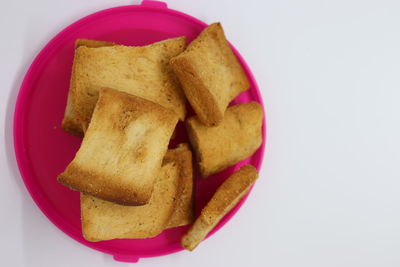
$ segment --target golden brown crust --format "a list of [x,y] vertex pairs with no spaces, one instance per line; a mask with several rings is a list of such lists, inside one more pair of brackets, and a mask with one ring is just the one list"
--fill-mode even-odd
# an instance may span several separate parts
[[[61,126],[63,130],[69,133],[79,137],[83,137],[84,134],[81,127],[79,126],[79,122],[78,122],[71,116],[65,115],[62,121],[62,125]],[[67,102],[69,101],[68,99]]]
[[155,103],[144,99],[111,89],[102,89],[95,109],[92,120],[85,134],[82,144],[73,161],[69,164],[64,172],[60,174],[58,180],[71,188],[102,199],[126,205],[142,205],[148,202],[152,193],[154,181],[161,167],[163,157],[166,152],[169,141],[178,119],[175,113]]
[[112,42],[95,40],[83,39],[77,39],[75,42],[75,49],[81,46],[84,46],[92,48],[102,47],[118,45],[116,43]]
[[189,118],[186,122],[186,126],[190,142],[194,150],[197,162],[199,166],[202,176],[206,177],[223,170],[250,156],[258,149],[262,142],[261,128],[263,115],[261,106],[255,102],[237,105],[229,107],[226,111],[224,118],[220,125],[213,127],[208,127],[203,124],[197,116]]
[[81,194],[81,211],[82,231],[86,240],[91,241],[95,241],[108,240],[118,238],[148,238],[156,236],[164,230],[173,212],[179,187],[179,171],[178,167],[175,163],[171,162],[162,167],[154,186],[154,191],[148,204],[141,206],[123,206],[96,198],[89,195]]
[[141,206],[123,206],[96,198],[89,195],[81,194],[81,211],[82,231],[86,240],[93,241],[107,240],[117,238],[148,238],[156,235],[166,228],[170,228],[190,224],[193,222],[193,182],[191,152],[188,144],[180,144],[176,149],[168,150],[163,161],[163,165],[159,177],[154,186],[154,190],[151,198],[148,204]]
[[73,101],[73,108],[82,128],[86,127],[90,121],[94,107],[98,98],[99,89],[108,87],[150,100],[176,112],[180,119],[183,120],[186,112],[184,95],[180,87],[178,80],[172,70],[169,63],[170,58],[179,54],[185,49],[186,45],[185,37],[179,37],[141,47],[132,47],[117,45],[110,47],[106,47],[90,48],[83,46],[77,48],[72,76],[71,85],[74,96]]
[[223,183],[217,190],[211,199],[203,209],[199,217],[195,221],[191,228],[182,238],[181,243],[184,248],[191,251],[198,245],[215,226],[243,197],[249,190],[251,186],[258,177],[258,172],[252,165],[245,165],[226,179]]
[[171,64],[181,83],[186,96],[201,121],[208,126],[218,125],[222,120],[226,108],[231,100],[240,93],[248,89],[250,84],[244,71],[230,47],[226,39],[220,23],[214,23],[204,29],[196,39],[192,41],[184,52],[171,59]]
[[[116,184],[109,181],[110,177],[101,173],[97,173],[96,171],[89,171],[85,170],[73,163],[67,166],[67,170],[59,176],[58,181],[72,189],[90,195],[95,195],[97,198],[122,205],[135,206],[140,206],[145,205],[148,201],[147,196],[142,194],[137,194],[137,189],[128,187],[123,184]],[[79,179],[75,179],[70,177],[79,177]],[[96,181],[94,183],[89,181]]]
[[[70,86],[68,93],[66,108],[63,120],[62,121],[62,129],[74,135],[78,136],[83,137],[84,133],[81,126],[78,121],[75,117],[72,102],[73,104],[73,94]],[[75,42],[75,49],[78,47],[83,46],[95,48],[95,47],[112,46],[116,44],[111,42],[93,40],[83,39],[77,39]],[[72,69],[74,68],[73,66]]]
[[180,57],[178,56],[171,61],[172,66],[178,66],[173,68],[176,74],[180,79],[182,85],[186,96],[194,110],[202,122],[209,126],[218,125],[222,121],[224,113],[222,109],[220,109],[217,103],[218,100],[213,96],[211,92],[202,81],[202,80],[198,77],[202,75],[198,73],[198,69],[192,64],[189,58],[185,57]]
[[192,153],[190,149],[188,144],[182,142],[177,148],[172,150],[168,150],[164,158],[163,163],[164,164],[171,162],[175,162],[179,167],[180,178],[179,183],[180,185],[178,190],[177,197],[173,213],[167,225],[167,228],[171,228],[185,225],[193,223],[194,217],[194,209],[193,180],[192,157]]

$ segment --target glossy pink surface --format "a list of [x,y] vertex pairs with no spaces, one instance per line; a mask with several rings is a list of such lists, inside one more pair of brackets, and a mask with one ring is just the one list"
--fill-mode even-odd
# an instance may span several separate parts
[[[80,219],[79,194],[58,183],[56,178],[73,158],[80,145],[81,139],[64,132],[60,127],[64,112],[68,90],[74,51],[74,41],[78,38],[83,38],[110,41],[126,45],[144,45],[168,38],[185,35],[190,42],[204,28],[206,24],[190,16],[167,8],[165,3],[145,0],[141,5],[112,8],[92,14],[74,23],[62,31],[47,44],[34,60],[27,73],[21,86],[15,109],[14,122],[14,142],[17,161],[24,182],[35,203],[55,225],[69,236],[88,247],[113,255],[116,260],[134,262],[143,257],[153,257],[172,253],[182,250],[179,240],[188,227],[183,227],[167,230],[155,238],[105,241],[99,242],[88,242],[82,238]],[[244,164],[253,164],[258,170],[261,166],[265,143],[265,120],[263,126],[263,145],[252,157],[224,171],[206,179],[202,179],[195,172],[196,214],[201,210],[224,179]],[[232,104],[255,101],[263,103],[255,80],[242,57],[235,51],[246,71],[251,83],[251,88],[235,99]],[[238,210],[245,201],[245,197],[215,228],[210,234],[211,235],[223,226]],[[187,140],[183,125],[178,125],[179,129],[176,139],[171,145]]]

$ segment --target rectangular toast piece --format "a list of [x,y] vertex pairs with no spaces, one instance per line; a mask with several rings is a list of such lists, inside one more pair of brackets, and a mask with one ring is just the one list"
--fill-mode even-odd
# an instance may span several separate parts
[[[72,106],[73,100],[73,94],[70,86],[70,88],[68,92],[68,95],[67,102],[65,110],[64,117],[62,121],[62,129],[68,132],[77,136],[81,136],[81,138],[84,134],[80,125],[74,115],[73,104]],[[111,42],[91,40],[85,39],[77,39],[75,42],[75,50],[77,47],[84,46],[93,48],[97,47],[110,46],[116,45],[117,44]]]
[[140,47],[117,45],[106,47],[89,48],[91,47],[81,46],[76,49],[71,82],[71,89],[73,92],[73,105],[74,115],[84,133],[84,131],[89,123],[101,88],[111,88],[144,98],[160,105],[177,113],[178,117],[182,120],[184,119],[186,110],[185,105],[185,99],[178,80],[170,67],[169,60],[183,51],[186,46],[185,36],[166,40],[149,45]]
[[119,238],[148,238],[156,236],[164,230],[173,212],[179,187],[179,166],[171,162],[162,167],[155,183],[153,193],[148,204],[141,206],[125,206],[106,201],[81,193],[81,212],[82,230],[84,238],[89,241],[97,241],[114,239]]
[[184,52],[171,59],[171,64],[182,85],[185,95],[201,121],[208,126],[218,125],[222,120],[226,109],[231,100],[235,98],[240,93],[248,89],[250,84],[243,69],[229,45],[226,39],[220,23],[214,23],[204,29],[196,39],[192,41]]
[[126,205],[142,205],[147,204],[151,196],[155,179],[161,167],[163,158],[167,150],[169,141],[178,120],[176,113],[157,104],[142,98],[111,89],[102,89],[90,124],[86,132],[80,148],[72,161],[58,178],[59,182],[75,190],[106,200]]
[[82,229],[85,239],[89,241],[94,241],[107,240],[117,238],[148,238],[156,235],[166,228],[170,228],[189,224],[193,222],[193,181],[191,151],[188,144],[180,144],[176,149],[168,150],[164,158],[160,174],[157,179],[152,196],[148,204],[141,206],[125,206],[106,201],[101,200],[92,196],[81,193],[81,209]]
[[261,106],[255,102],[231,106],[226,110],[224,118],[220,125],[213,127],[208,127],[201,123],[200,119],[196,116],[189,118],[186,122],[186,126],[189,138],[195,153],[197,163],[199,164],[200,171],[203,177],[216,173],[249,157],[258,149],[262,142],[262,135],[261,131],[263,114]]
[[183,237],[181,241],[182,246],[186,249],[192,251],[231,209],[235,207],[238,202],[244,197],[258,177],[258,172],[252,165],[245,165],[224,181],[207,204],[202,210],[200,216],[195,221],[191,228]]
[[178,165],[180,170],[179,175],[180,173],[179,187],[176,201],[174,210],[171,216],[167,225],[167,228],[171,228],[186,225],[193,223],[194,217],[194,210],[193,179],[192,157],[192,153],[190,149],[188,144],[182,142],[176,149],[168,150],[163,160],[163,164],[166,164],[170,162],[174,162]]

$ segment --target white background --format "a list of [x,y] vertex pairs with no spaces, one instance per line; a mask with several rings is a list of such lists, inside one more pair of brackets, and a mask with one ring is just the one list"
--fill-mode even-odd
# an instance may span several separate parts
[[[192,252],[183,252],[173,255],[141,260],[137,266],[270,266],[275,267],[400,266],[400,8],[400,1],[330,0],[204,1],[173,0],[168,3],[170,7],[187,13],[207,22],[222,21],[227,35],[246,59],[257,79],[265,101],[268,126],[268,137],[266,155],[260,178],[248,200],[234,218],[223,229]],[[52,36],[72,22],[95,11],[132,2],[124,0],[80,0],[58,1],[51,0],[17,1],[5,0],[0,2],[0,89],[1,139],[5,148],[0,150],[0,266],[125,266],[108,256],[80,245],[65,235],[48,221],[31,200],[20,179],[13,154],[11,125],[15,98],[23,76],[34,57]]]

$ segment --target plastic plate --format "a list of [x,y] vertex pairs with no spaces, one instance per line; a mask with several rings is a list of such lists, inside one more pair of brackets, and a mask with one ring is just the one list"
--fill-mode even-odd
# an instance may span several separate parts
[[[168,9],[165,3],[153,1],[143,1],[141,5],[123,6],[100,11],[83,18],[67,27],[51,40],[34,59],[22,83],[15,108],[14,121],[14,144],[16,157],[22,178],[30,194],[37,205],[48,218],[60,229],[69,236],[86,246],[112,255],[119,261],[135,262],[142,257],[151,257],[169,254],[182,250],[180,239],[189,226],[166,230],[157,237],[149,239],[135,239],[88,242],[82,236],[80,218],[79,193],[71,190],[57,182],[56,178],[73,158],[80,145],[81,139],[64,132],[60,127],[66,103],[74,51],[74,41],[78,38],[111,41],[126,45],[143,45],[169,38],[185,35],[191,42],[207,24],[178,11]],[[259,169],[262,163],[265,141],[265,120],[263,126],[263,144],[253,156],[224,171],[206,179],[202,179],[195,172],[196,210],[197,215],[210,198],[218,186],[233,172],[244,164],[251,164]],[[247,65],[238,52],[234,49],[251,82],[251,88],[237,97],[232,104],[256,101],[263,104],[256,82]],[[209,235],[213,234],[231,219],[245,201],[246,196],[230,213],[226,215]],[[177,142],[187,141],[183,125],[178,125]]]

